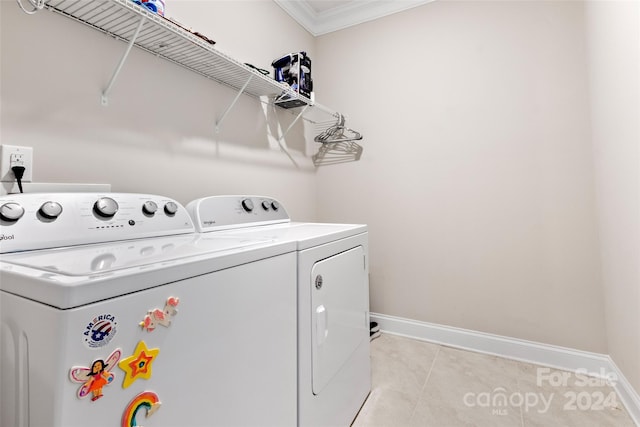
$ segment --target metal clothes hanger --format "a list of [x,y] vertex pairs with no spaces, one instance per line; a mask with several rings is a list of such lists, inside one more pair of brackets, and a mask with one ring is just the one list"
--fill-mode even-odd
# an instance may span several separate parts
[[345,119],[343,115],[339,113],[338,120],[336,124],[328,128],[314,138],[314,141],[322,144],[316,154],[311,157],[315,166],[334,164],[359,160],[364,149],[355,142],[363,138],[359,132],[350,129],[345,126]]
[[363,149],[360,145],[353,141],[326,143],[321,145],[318,152],[311,157],[315,166],[327,165],[347,162],[356,161],[360,159]]
[[346,127],[345,126],[345,119],[342,114],[338,113],[339,116],[336,124],[330,127],[315,137],[313,141],[325,144],[328,143],[347,142],[352,141],[361,140],[362,136],[360,133]]

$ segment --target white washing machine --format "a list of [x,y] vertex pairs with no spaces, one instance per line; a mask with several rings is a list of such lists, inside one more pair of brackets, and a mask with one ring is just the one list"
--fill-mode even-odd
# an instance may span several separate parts
[[10,427],[135,426],[292,426],[297,424],[296,319],[296,244],[266,239],[196,234],[187,210],[174,200],[150,194],[79,194],[25,194],[0,197],[0,388],[1,396],[0,425]]
[[193,219],[196,230],[206,235],[264,239],[282,242],[295,242],[297,250],[298,306],[298,425],[303,426],[347,426],[351,424],[369,394],[371,386],[369,324],[368,245],[368,234],[366,225],[361,225],[291,222],[285,208],[276,200],[267,197],[251,196],[214,196],[190,202],[186,207]]

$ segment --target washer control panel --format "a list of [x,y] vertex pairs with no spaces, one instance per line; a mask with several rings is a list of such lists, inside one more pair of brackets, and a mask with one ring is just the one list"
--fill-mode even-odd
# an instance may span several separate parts
[[0,253],[59,247],[189,233],[193,233],[195,229],[188,213],[184,207],[174,200],[163,196],[125,193],[30,193],[0,196]]
[[280,202],[273,198],[262,196],[212,196],[191,201],[186,207],[193,220],[197,231],[202,232],[214,231],[258,225],[262,225],[291,222],[289,216]]

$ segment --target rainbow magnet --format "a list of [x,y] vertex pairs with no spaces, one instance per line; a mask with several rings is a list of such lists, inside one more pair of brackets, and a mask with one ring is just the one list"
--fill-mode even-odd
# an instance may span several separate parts
[[149,332],[154,331],[159,324],[165,327],[169,327],[171,323],[171,319],[176,315],[178,311],[176,307],[179,303],[179,298],[171,296],[167,300],[163,310],[157,309],[149,310],[142,321],[138,324]]
[[103,396],[102,390],[104,386],[109,385],[113,382],[115,375],[111,372],[120,358],[122,353],[120,349],[116,349],[106,360],[100,359],[94,360],[90,367],[81,367],[77,366],[70,369],[70,379],[74,382],[82,383],[83,384],[79,389],[77,393],[78,398],[83,398],[91,393],[93,395],[91,400],[95,401]]
[[159,353],[159,348],[148,349],[144,341],[139,341],[134,351],[133,355],[126,358],[119,362],[118,366],[125,372],[125,376],[122,387],[127,389],[137,378],[150,379],[152,374],[152,364]]
[[149,391],[145,391],[134,397],[128,405],[123,413],[121,427],[143,427],[137,424],[136,417],[139,411],[144,408],[146,411],[146,417],[149,417],[155,413],[160,407],[161,403],[156,393]]

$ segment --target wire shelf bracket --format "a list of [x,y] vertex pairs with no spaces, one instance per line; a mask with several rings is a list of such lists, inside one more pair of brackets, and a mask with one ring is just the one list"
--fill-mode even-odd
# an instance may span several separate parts
[[118,64],[115,69],[113,74],[107,86],[103,91],[101,97],[101,104],[104,106],[108,106],[108,96],[127,58],[139,35],[145,21],[147,17],[142,16],[135,31],[135,32],[129,41],[126,49]]
[[278,143],[281,145],[289,131],[290,131],[299,120],[301,118],[302,118],[307,109],[308,109],[309,105],[305,105],[307,106],[304,106],[296,117],[283,133],[278,140]]
[[221,128],[222,123],[228,114],[233,108],[242,94],[243,94],[245,90],[251,81],[253,75],[250,75],[248,79],[236,95],[231,104],[230,104],[216,123],[215,129],[215,133],[219,133]]

